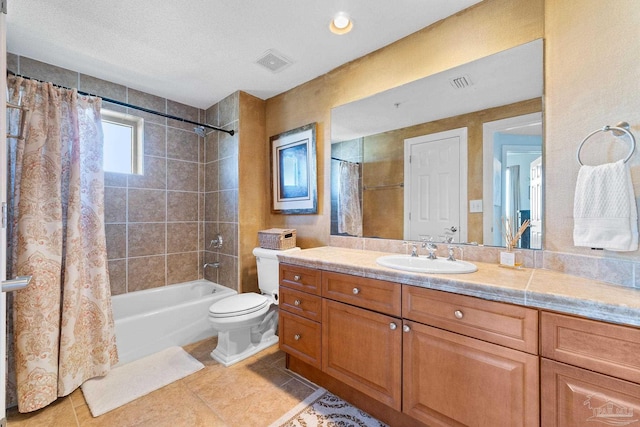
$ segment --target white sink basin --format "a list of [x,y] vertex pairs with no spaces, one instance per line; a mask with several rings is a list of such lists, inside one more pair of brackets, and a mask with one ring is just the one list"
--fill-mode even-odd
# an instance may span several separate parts
[[471,273],[477,271],[477,266],[469,262],[460,260],[450,261],[445,258],[429,259],[426,257],[412,257],[408,255],[389,255],[380,257],[375,261],[380,265],[399,270],[424,273],[452,274]]

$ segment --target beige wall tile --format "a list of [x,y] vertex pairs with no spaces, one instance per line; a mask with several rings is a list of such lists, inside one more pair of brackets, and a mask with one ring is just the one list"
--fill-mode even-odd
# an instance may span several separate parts
[[219,121],[219,104],[217,103],[205,110],[205,120],[207,124],[210,124],[215,126],[219,126],[220,122]]
[[205,197],[204,204],[205,202],[204,220],[208,222],[215,222],[219,221],[219,196],[220,192],[209,192],[205,193]]
[[144,154],[152,156],[162,157],[166,157],[167,135],[166,127],[158,124],[150,123],[145,123],[144,128]]
[[164,222],[166,219],[166,196],[167,192],[163,190],[133,189],[128,189],[128,222]]
[[[128,103],[134,105],[146,108],[157,112],[166,113],[166,99],[130,88],[128,90]],[[129,113],[142,117],[147,121],[151,123],[155,123],[163,125],[166,125],[166,120],[164,117],[147,113],[137,110],[131,110]]]
[[204,158],[206,163],[212,162],[218,159],[218,140],[220,136],[220,132],[212,132],[207,134],[205,140],[205,156]]
[[219,254],[220,266],[218,273],[218,283],[222,285],[230,288],[240,292],[239,286],[238,275],[238,271],[237,258],[233,256],[223,255],[225,254]]
[[127,175],[118,173],[109,172],[105,172],[104,176],[105,180],[105,186],[122,187],[127,187]]
[[204,169],[205,173],[205,192],[217,191],[219,188],[219,161],[214,161],[206,164]]
[[105,227],[106,240],[108,259],[110,260],[124,258],[126,257],[127,245],[127,237],[126,232],[127,228],[125,224],[106,224]]
[[[232,136],[226,133],[219,133],[218,141],[218,154],[219,158],[234,156],[238,156],[239,144],[239,136],[237,133]],[[233,122],[234,128],[237,127],[237,121]]]
[[[88,75],[83,74],[79,74],[79,85],[78,89],[101,97],[108,98],[119,101],[126,102],[127,96],[127,90],[126,86],[114,83]],[[107,107],[104,104],[103,107]]]
[[[182,118],[199,123],[199,110],[198,108],[179,103],[171,100],[167,100],[167,114]],[[184,122],[178,120],[168,119],[166,124],[171,127],[192,131],[195,125]]]
[[238,158],[236,156],[224,158],[219,161],[219,190],[238,189]]
[[198,221],[198,193],[190,192],[168,191],[167,194],[167,221]]
[[167,285],[174,284],[195,280],[198,278],[199,271],[198,256],[198,252],[190,252],[186,253],[172,254],[167,255]]
[[43,81],[51,82],[55,84],[70,88],[78,87],[78,73],[64,68],[59,67],[22,56],[20,58],[20,74]]
[[167,253],[173,253],[197,251],[198,249],[198,222],[191,222],[189,223],[167,223]]
[[122,223],[126,221],[127,213],[127,192],[126,188],[116,187],[105,187],[105,223]]
[[128,282],[127,287],[130,292],[164,286],[166,285],[165,262],[166,255],[142,257],[128,259]]
[[167,187],[169,190],[192,191],[198,191],[198,163],[181,161],[179,160],[167,159]]
[[126,281],[127,274],[126,276],[127,259],[120,259],[118,260],[113,260],[108,262],[109,273],[111,294],[114,295],[123,294],[127,292]]
[[191,131],[187,131],[173,128],[167,128],[167,157],[169,158],[194,162],[199,162],[199,148],[201,144],[200,139],[196,134]]
[[11,53],[7,53],[7,71],[10,71],[14,73],[19,74],[19,59],[18,55]]
[[[238,252],[238,223],[219,223],[219,233],[223,236],[224,242],[224,246],[220,249],[220,253],[226,254],[228,255],[237,256]],[[208,238],[205,242],[209,242]]]
[[137,223],[128,225],[128,257],[134,257],[163,254],[165,253],[165,229],[166,225],[163,223]]
[[239,92],[235,92],[224,99],[218,104],[219,126],[224,127],[234,121],[238,119],[238,114],[239,110],[238,105]]
[[144,175],[128,175],[128,186],[131,188],[141,188],[164,189],[166,188],[167,174],[166,159],[164,158],[149,156],[144,156],[144,163],[143,165]]
[[238,190],[227,190],[218,192],[219,198],[219,221],[224,222],[238,222]]

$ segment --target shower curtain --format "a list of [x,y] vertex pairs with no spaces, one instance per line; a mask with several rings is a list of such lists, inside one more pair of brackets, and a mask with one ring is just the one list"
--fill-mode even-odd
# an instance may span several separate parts
[[8,80],[9,102],[20,103],[28,109],[22,130],[14,112],[9,115],[9,133],[14,134],[21,131],[23,138],[8,138],[9,152],[9,267],[11,276],[29,275],[33,277],[29,287],[13,293],[12,304],[16,392],[19,412],[34,411],[73,391],[87,379],[106,374],[117,361],[117,355],[111,305],[104,224],[104,176],[102,162],[102,134],[99,98],[77,96],[77,91],[57,88],[51,84],[10,76]]
[[360,237],[362,236],[362,215],[360,203],[360,193],[359,189],[360,175],[360,164],[340,160],[339,181],[338,214],[338,232]]

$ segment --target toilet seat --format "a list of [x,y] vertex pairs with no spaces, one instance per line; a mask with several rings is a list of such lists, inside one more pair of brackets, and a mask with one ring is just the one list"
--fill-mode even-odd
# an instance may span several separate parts
[[218,318],[235,317],[251,313],[258,311],[271,304],[271,300],[265,296],[254,292],[248,293],[238,294],[218,301],[211,305],[209,309],[209,315],[214,318]]

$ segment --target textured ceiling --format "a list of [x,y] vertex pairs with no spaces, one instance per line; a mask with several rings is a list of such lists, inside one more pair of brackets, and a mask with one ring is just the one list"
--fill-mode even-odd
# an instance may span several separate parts
[[[267,99],[321,75],[345,63],[378,49],[474,4],[480,0],[315,0],[272,0],[250,1],[224,0],[190,0],[186,1],[144,0],[79,1],[75,0],[9,0],[7,26],[7,46],[9,52],[80,72],[200,108],[207,108],[236,90],[242,90],[263,99]],[[354,30],[349,34],[338,36],[328,32],[330,18],[338,11],[346,11],[354,20]],[[255,62],[272,48],[293,63],[278,73],[273,73]]]

